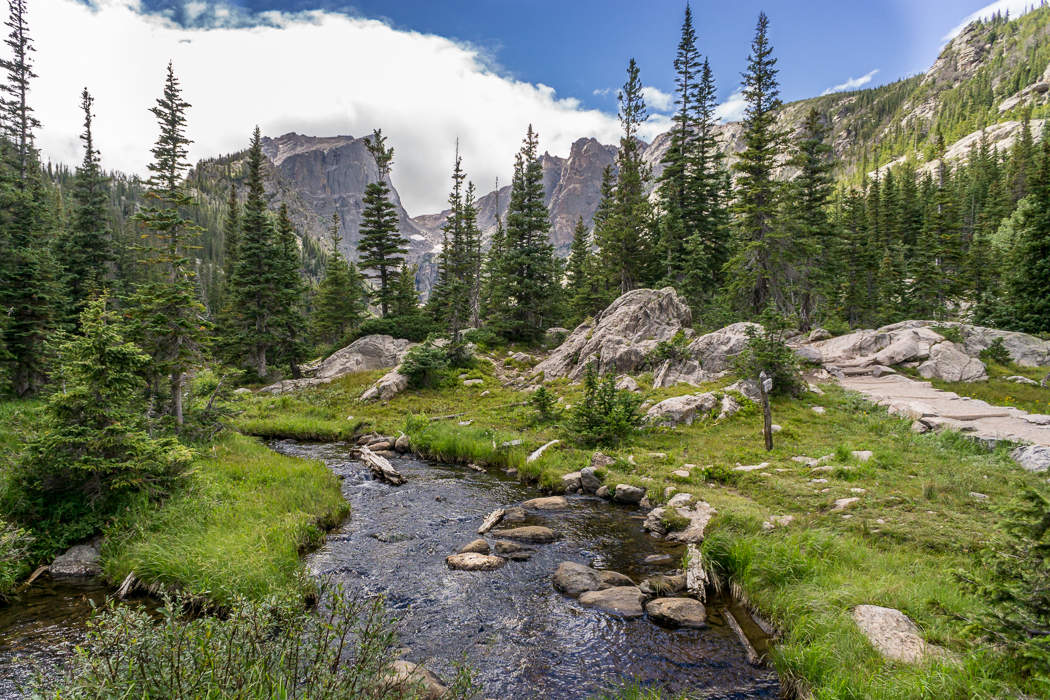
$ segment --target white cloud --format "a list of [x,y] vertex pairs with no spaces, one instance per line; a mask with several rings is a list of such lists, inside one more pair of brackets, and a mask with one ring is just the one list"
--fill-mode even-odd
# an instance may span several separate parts
[[844,83],[833,87],[827,88],[821,96],[848,90],[853,90],[863,86],[871,82],[873,78],[879,71],[878,68],[859,78],[851,78]]
[[[509,182],[513,159],[530,122],[540,135],[540,149],[567,156],[572,141],[590,135],[605,143],[617,143],[620,131],[615,115],[583,109],[576,99],[559,99],[552,88],[499,76],[485,51],[436,36],[396,30],[381,22],[319,11],[291,15],[271,12],[249,18],[237,7],[192,0],[167,17],[144,14],[137,0],[93,0],[90,7],[73,0],[34,0],[29,6],[30,29],[36,43],[36,79],[30,99],[43,125],[36,140],[46,159],[73,164],[81,161],[79,93],[85,85],[95,97],[95,137],[105,168],[145,174],[158,128],[150,109],[160,95],[168,60],[172,60],[187,101],[191,160],[243,150],[256,123],[266,135],[276,136],[291,131],[319,136],[341,134],[364,136],[381,127],[396,151],[393,180],[411,214],[433,213],[444,208],[457,136],[468,176],[486,193],[496,178]],[[667,128],[668,118],[655,114],[640,132],[648,140]]]
[[740,121],[743,117],[747,105],[742,88],[739,88],[729,96],[726,101],[721,104],[716,108],[714,113],[716,118],[723,123],[727,122]]
[[942,41],[948,42],[957,36],[971,23],[979,19],[987,20],[998,11],[1004,14],[1008,12],[1011,18],[1019,17],[1038,6],[1038,0],[998,0],[969,15],[943,37]]
[[608,96],[609,94],[614,92],[612,88],[604,88],[600,89],[593,90],[593,96],[602,96],[600,97]]
[[647,107],[658,112],[666,112],[673,111],[675,107],[674,102],[676,96],[664,92],[653,86],[643,86],[642,93]]

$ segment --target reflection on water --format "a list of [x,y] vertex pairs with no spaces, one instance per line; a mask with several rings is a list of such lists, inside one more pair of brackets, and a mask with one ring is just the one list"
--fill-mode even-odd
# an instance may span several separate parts
[[[371,480],[366,468],[351,459],[346,447],[330,445],[279,445],[275,446],[283,452],[324,460],[343,480],[343,492],[353,508],[349,521],[307,560],[314,573],[329,574],[353,589],[383,594],[404,623],[401,641],[409,660],[426,662],[441,675],[450,676],[453,662],[464,661],[479,671],[485,697],[521,700],[540,697],[561,699],[586,698],[613,680],[634,679],[695,697],[730,698],[777,698],[780,687],[771,669],[746,665],[743,649],[715,606],[708,608],[708,630],[668,630],[645,619],[627,620],[587,609],[553,589],[550,578],[561,561],[573,561],[621,572],[638,581],[676,566],[685,549],[655,540],[642,530],[643,514],[637,508],[611,504],[591,496],[572,496],[568,511],[533,513],[524,524],[549,526],[563,537],[555,544],[539,546],[529,562],[511,562],[495,572],[448,571],[443,558],[473,539],[483,517],[496,508],[513,505],[540,494],[497,471],[482,472],[407,459],[392,462],[408,479],[408,485],[396,488]],[[660,553],[672,554],[673,560],[647,564],[645,557]],[[762,633],[752,624],[748,632]]]

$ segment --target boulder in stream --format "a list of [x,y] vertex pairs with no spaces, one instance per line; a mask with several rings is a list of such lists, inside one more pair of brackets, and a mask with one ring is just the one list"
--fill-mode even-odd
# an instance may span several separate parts
[[562,510],[570,507],[568,502],[563,496],[552,496],[554,497],[537,498],[526,501],[522,504],[522,508],[537,510]]
[[554,574],[552,582],[555,588],[565,594],[575,598],[585,592],[599,590],[603,582],[599,571],[575,562],[562,562]]
[[558,539],[558,535],[548,528],[540,526],[527,526],[508,530],[496,531],[493,534],[509,540],[512,540],[534,544],[550,544]]
[[644,613],[643,605],[647,597],[636,587],[632,586],[625,586],[596,591],[589,591],[580,595],[579,601],[581,605],[625,617],[642,617]]
[[475,553],[484,555],[488,555],[490,552],[490,547],[486,540],[482,539],[477,539],[464,546],[457,550],[457,554]]
[[627,484],[617,484],[614,492],[613,499],[619,502],[638,504],[646,495],[646,490],[638,487]]
[[616,587],[629,587],[635,585],[634,581],[625,575],[614,571],[604,570],[600,570],[599,573],[602,583],[599,590]]
[[646,613],[657,622],[670,627],[681,628],[706,628],[706,607],[698,601],[688,598],[661,598],[649,602],[645,607]]
[[387,681],[393,689],[408,691],[407,695],[412,695],[410,690],[419,687],[422,691],[421,700],[438,700],[446,694],[447,689],[439,677],[430,671],[414,663],[402,660],[396,660],[391,665],[391,669],[386,676]]
[[489,571],[497,569],[504,565],[507,560],[501,557],[469,552],[470,553],[456,554],[446,557],[446,563],[450,569],[468,571]]

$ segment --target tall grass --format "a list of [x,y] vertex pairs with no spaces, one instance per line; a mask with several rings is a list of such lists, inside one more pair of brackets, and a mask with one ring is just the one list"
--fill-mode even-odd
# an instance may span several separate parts
[[110,528],[103,551],[104,571],[115,582],[132,573],[145,584],[173,588],[224,605],[239,597],[257,599],[295,587],[301,569],[300,552],[322,541],[324,529],[334,526],[346,515],[348,507],[341,494],[338,479],[319,462],[286,457],[273,452],[252,439],[232,433],[217,441],[193,466],[186,489],[164,504],[141,504]]

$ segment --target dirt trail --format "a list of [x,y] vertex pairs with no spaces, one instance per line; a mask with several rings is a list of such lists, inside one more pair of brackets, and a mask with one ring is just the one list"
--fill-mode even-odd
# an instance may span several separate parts
[[848,377],[837,380],[843,388],[863,393],[881,405],[887,406],[890,413],[906,416],[922,421],[933,428],[950,427],[982,439],[1001,440],[1050,446],[1050,416],[1029,414],[1017,408],[993,406],[984,401],[933,388],[930,382],[915,381],[899,375],[890,375],[881,377],[861,376]]

